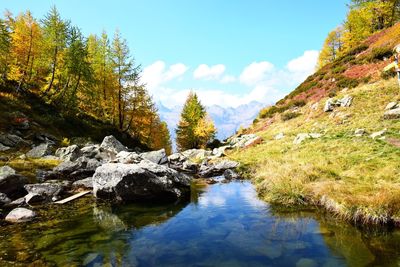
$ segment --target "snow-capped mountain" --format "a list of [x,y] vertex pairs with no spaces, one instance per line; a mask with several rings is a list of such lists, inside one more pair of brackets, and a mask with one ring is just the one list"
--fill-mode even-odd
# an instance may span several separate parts
[[[214,122],[216,127],[218,131],[217,138],[221,140],[225,139],[235,133],[237,129],[241,126],[245,127],[249,126],[262,108],[267,105],[257,102],[253,101],[253,102],[233,108],[232,107],[226,108],[216,105],[206,107],[208,113]],[[175,140],[175,129],[180,117],[180,113],[182,109],[182,106],[177,106],[171,109],[164,106],[159,102],[157,105],[161,119],[167,122],[173,141]]]

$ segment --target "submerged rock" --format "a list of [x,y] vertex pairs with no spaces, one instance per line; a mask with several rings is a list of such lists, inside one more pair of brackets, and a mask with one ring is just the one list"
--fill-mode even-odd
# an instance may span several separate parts
[[235,170],[229,169],[227,170],[225,170],[223,174],[225,178],[225,179],[229,180],[238,179],[240,178],[239,174],[234,171]]
[[99,198],[125,202],[150,200],[154,199],[167,200],[174,200],[183,196],[190,192],[190,178],[187,176],[165,166],[159,165],[149,161],[144,160],[138,164],[131,164],[111,163],[105,164],[98,168],[93,177],[93,192],[96,197]]
[[219,175],[223,174],[226,170],[230,169],[234,169],[239,166],[239,163],[234,161],[228,160],[223,160],[221,161],[216,163],[208,164],[204,164],[200,167],[199,174],[200,177],[210,177]]
[[36,213],[34,211],[24,208],[15,208],[6,216],[5,220],[9,222],[16,223],[25,222],[30,221],[36,217]]

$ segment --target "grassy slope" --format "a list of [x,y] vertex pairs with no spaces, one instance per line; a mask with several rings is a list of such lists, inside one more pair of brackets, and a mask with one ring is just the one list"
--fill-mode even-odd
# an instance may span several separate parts
[[[264,138],[263,144],[229,155],[234,159],[238,160],[252,172],[254,182],[261,196],[267,201],[289,205],[309,204],[322,206],[345,219],[371,223],[400,223],[400,148],[391,144],[391,141],[400,139],[400,120],[383,120],[382,116],[387,103],[400,100],[400,90],[395,79],[381,80],[379,70],[371,69],[371,64],[362,59],[370,56],[370,51],[380,42],[386,46],[393,42],[391,35],[400,29],[400,24],[392,29],[372,37],[368,44],[369,48],[360,55],[341,65],[345,76],[349,69],[366,68],[363,72],[372,77],[352,89],[342,89],[333,82],[330,86],[326,85],[333,66],[337,68],[339,63],[331,64],[313,76],[317,77],[323,75],[328,79],[319,78],[325,87],[322,93],[316,85],[299,94],[295,93],[281,102],[281,105],[295,99],[304,99],[307,104],[299,109],[300,115],[292,120],[282,121],[282,112],[258,121],[248,131],[257,133]],[[354,97],[353,105],[348,108],[337,108],[339,115],[332,117],[332,113],[323,113],[323,106],[331,92],[335,92],[337,99],[347,94]],[[363,128],[371,133],[387,128],[386,140],[374,140],[367,135],[362,137],[354,137],[354,131],[359,128]],[[297,133],[311,133],[309,132],[323,133],[323,138],[307,140],[299,145],[292,144]],[[285,134],[285,138],[281,140],[274,140],[274,136],[281,132]],[[312,110],[309,106],[316,102],[320,102],[317,110]],[[373,65],[384,65],[388,63],[376,61]],[[343,119],[341,115],[348,115],[348,119]],[[391,41],[381,42],[386,39]],[[361,75],[360,79],[366,78]]]

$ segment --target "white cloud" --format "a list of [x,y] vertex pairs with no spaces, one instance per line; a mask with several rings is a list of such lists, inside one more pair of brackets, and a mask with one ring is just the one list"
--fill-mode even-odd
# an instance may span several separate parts
[[305,51],[302,56],[299,57],[290,61],[287,65],[287,69],[291,72],[295,72],[312,73],[315,69],[319,54],[319,51],[311,50],[307,51]]
[[225,71],[226,67],[222,64],[218,64],[213,66],[209,66],[205,64],[200,64],[195,70],[193,74],[193,77],[196,79],[214,80],[218,80],[220,77]]
[[224,84],[231,83],[232,83],[236,81],[236,77],[232,75],[225,75],[221,78],[220,83]]
[[266,78],[267,73],[271,72],[274,68],[274,66],[272,63],[265,61],[261,61],[263,62],[254,62],[249,65],[245,67],[239,78],[241,83],[250,86],[256,85],[258,83],[262,81]]
[[144,68],[141,79],[142,82],[146,84],[148,89],[151,91],[156,88],[160,86],[161,84],[174,79],[181,77],[185,74],[188,68],[185,64],[179,63],[172,65],[167,68],[165,61],[157,61],[152,64]]

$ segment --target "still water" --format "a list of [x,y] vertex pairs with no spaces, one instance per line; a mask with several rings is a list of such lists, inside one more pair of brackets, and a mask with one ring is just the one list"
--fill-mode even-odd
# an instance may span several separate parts
[[68,205],[47,207],[47,210],[38,209],[39,219],[31,223],[14,225],[2,225],[0,229],[0,266],[84,266],[256,266],[400,266],[400,231],[376,229],[361,230],[315,211],[286,211],[269,205],[259,200],[251,183],[244,181],[238,181],[227,183],[220,183],[204,187],[194,186],[190,203],[151,206],[139,205],[111,206],[105,203],[95,203],[90,196]]

